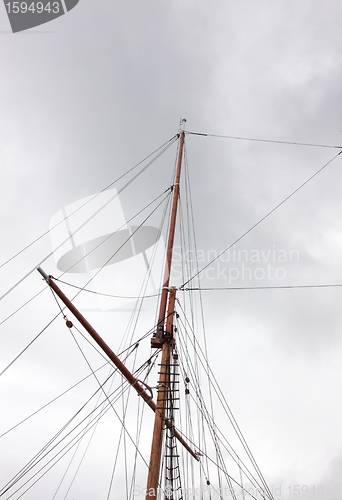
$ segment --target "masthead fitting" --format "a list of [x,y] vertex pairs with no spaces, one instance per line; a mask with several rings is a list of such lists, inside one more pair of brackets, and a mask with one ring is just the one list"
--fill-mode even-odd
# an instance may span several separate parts
[[185,127],[186,119],[181,119],[180,123],[180,127],[179,131],[182,132],[184,132]]

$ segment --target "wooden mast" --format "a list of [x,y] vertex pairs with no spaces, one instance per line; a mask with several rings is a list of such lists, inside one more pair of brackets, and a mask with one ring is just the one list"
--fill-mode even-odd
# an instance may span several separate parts
[[160,303],[157,330],[151,341],[151,346],[162,350],[159,378],[157,402],[153,402],[151,395],[147,393],[140,383],[129,371],[83,316],[69,300],[49,276],[41,268],[37,269],[50,286],[85,328],[113,362],[124,376],[155,413],[154,429],[153,433],[146,493],[146,500],[156,500],[158,491],[164,431],[166,427],[172,430],[173,434],[197,461],[198,456],[185,441],[180,433],[175,429],[172,421],[165,417],[168,395],[170,387],[170,361],[175,344],[173,336],[173,320],[176,288],[169,288],[169,280],[171,269],[179,194],[179,188],[185,135],[184,128],[186,120],[182,119],[180,128],[178,157],[175,181],[173,188],[173,199],[167,247],[163,284]]
[[170,292],[168,305],[166,330],[164,333],[164,342],[162,346],[162,354],[159,374],[157,398],[154,426],[151,449],[150,460],[146,492],[146,500],[156,499],[158,490],[163,443],[164,430],[166,426],[166,422],[165,413],[167,400],[170,393],[170,360],[174,343],[173,338],[173,320],[175,297],[176,290],[171,288]]
[[185,135],[184,128],[186,120],[184,118],[181,122],[180,136],[177,166],[175,181],[173,188],[173,198],[171,215],[168,239],[166,254],[166,258],[164,274],[163,285],[161,293],[161,297],[157,327],[157,332],[156,330],[155,335],[151,340],[151,347],[161,347],[163,343],[165,316],[169,289],[169,282],[172,260],[174,240],[177,211],[180,187],[180,179]]
[[169,288],[169,281],[171,270],[175,231],[180,185],[180,181],[184,142],[185,133],[184,128],[186,120],[184,118],[181,122],[179,149],[175,181],[173,188],[173,199],[168,238],[164,276],[156,334],[151,340],[151,347],[162,347],[162,353],[159,375],[157,403],[152,441],[146,492],[146,500],[156,500],[158,491],[161,461],[163,445],[163,437],[165,426],[165,412],[170,385],[170,363],[171,351],[174,345],[173,332],[173,320],[175,297],[175,288]]

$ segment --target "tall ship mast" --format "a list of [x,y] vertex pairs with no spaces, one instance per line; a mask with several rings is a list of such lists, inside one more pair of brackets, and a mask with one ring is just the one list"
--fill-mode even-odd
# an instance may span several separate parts
[[[179,500],[184,499],[238,498],[273,499],[273,495],[218,384],[208,359],[206,339],[202,342],[203,333],[195,324],[194,306],[199,303],[185,284],[198,275],[198,263],[181,272],[181,285],[175,284],[173,267],[177,221],[182,222],[180,239],[189,242],[194,238],[193,228],[184,228],[185,220],[192,222],[192,213],[182,218],[178,214],[181,197],[181,178],[185,177],[185,192],[189,190],[189,172],[182,174],[185,152],[186,120],[182,120],[179,132],[146,163],[151,164],[174,143],[178,143],[173,181],[163,193],[166,209],[163,217],[167,224],[165,256],[158,268],[163,272],[157,294],[146,293],[147,284],[154,276],[152,264],[162,240],[162,231],[147,223],[159,205],[147,205],[151,212],[140,223],[119,222],[114,231],[101,230],[88,209],[95,197],[88,198],[67,208],[53,220],[52,231],[61,229],[61,243],[55,245],[56,268],[63,273],[57,278],[47,273],[43,262],[37,268],[44,281],[40,292],[52,291],[51,301],[56,313],[53,321],[63,321],[86,363],[88,373],[61,394],[14,424],[1,435],[6,438],[48,411],[56,402],[81,384],[87,386],[87,397],[81,401],[72,401],[70,414],[64,409],[65,420],[61,427],[51,421],[42,427],[47,417],[41,417],[41,434],[31,444],[35,451],[31,458],[24,457],[19,472],[14,472],[14,462],[10,464],[7,478],[0,491],[1,498],[42,498],[38,484],[43,484],[44,498],[68,499],[80,494],[85,498],[94,499],[95,469],[99,469],[102,487],[96,486],[97,498],[134,498]],[[117,350],[110,345],[121,326],[120,322],[112,324],[105,336],[100,332],[106,328],[102,319],[95,325],[87,319],[86,308],[76,306],[80,293],[91,293],[101,300],[125,299],[103,289],[90,290],[91,283],[100,283],[99,276],[103,274],[106,283],[117,276],[119,263],[124,266],[124,279],[136,265],[139,257],[146,265],[145,282],[130,320],[131,332]],[[137,326],[143,303],[150,298],[158,299],[156,319],[144,333],[139,335]],[[116,199],[120,189],[103,197],[94,208],[95,217]],[[81,286],[68,282],[73,275],[76,280],[88,275],[86,283]],[[73,219],[85,206],[88,210],[83,221]],[[99,448],[92,443],[97,433],[105,440]],[[77,293],[71,298],[64,288],[76,287]],[[109,414],[116,419],[115,432],[108,419]],[[93,224],[94,236],[89,236],[87,224]],[[181,301],[187,293],[189,298],[184,306]],[[148,167],[144,166],[134,177],[138,176]],[[65,362],[72,354],[65,351]],[[148,350],[141,353],[142,343]],[[37,338],[50,326],[49,322]]]

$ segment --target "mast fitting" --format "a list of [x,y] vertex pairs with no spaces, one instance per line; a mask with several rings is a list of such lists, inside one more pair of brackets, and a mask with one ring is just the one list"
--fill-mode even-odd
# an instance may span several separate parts
[[[150,395],[150,401],[154,400],[153,399],[153,393],[152,389],[149,385],[142,381],[138,379],[136,379],[131,385],[134,387],[136,383],[137,383],[145,387],[146,390],[149,391]],[[137,389],[138,396],[141,396],[144,392],[144,388],[140,393]]]
[[183,118],[184,119],[181,119],[180,123],[180,127],[179,131],[180,133],[184,133],[185,125],[185,124],[187,120]]

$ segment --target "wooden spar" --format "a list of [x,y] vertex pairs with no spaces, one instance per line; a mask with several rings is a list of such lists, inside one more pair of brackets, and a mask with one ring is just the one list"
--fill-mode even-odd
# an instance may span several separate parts
[[157,330],[154,337],[151,340],[151,347],[161,347],[163,342],[165,315],[167,303],[170,273],[171,269],[173,250],[176,220],[180,187],[180,179],[183,154],[184,140],[185,135],[184,128],[186,120],[184,118],[181,122],[181,126],[179,146],[178,157],[175,181],[173,188],[173,198],[168,240],[166,254],[166,258],[164,276],[160,302],[159,313],[157,325]]
[[[158,491],[163,440],[166,402],[166,398],[167,391],[170,385],[170,372],[169,368],[170,364],[171,344],[174,345],[173,334],[173,318],[175,298],[175,289],[169,289],[169,282],[171,270],[178,202],[179,198],[181,170],[183,154],[184,140],[185,135],[184,128],[186,120],[182,119],[181,123],[180,138],[176,174],[173,189],[173,198],[166,255],[165,269],[159,311],[157,326],[157,330],[151,341],[151,348],[162,347],[162,356],[157,404],[150,457],[149,471],[148,475],[146,493],[146,500],[156,499]],[[166,318],[166,314],[167,300],[168,302],[168,312]]]
[[162,347],[162,355],[160,367],[158,386],[157,407],[155,414],[155,418],[150,458],[149,470],[147,482],[146,495],[146,500],[151,500],[156,499],[158,490],[162,450],[163,446],[163,439],[165,423],[165,414],[167,399],[169,393],[170,383],[170,365],[171,351],[174,344],[172,331],[173,329],[173,321],[175,298],[176,289],[170,289],[167,317],[167,321],[165,337]]
[[[126,379],[149,406],[155,413],[157,405],[152,399],[150,394],[146,392],[142,385],[126,367],[96,331],[85,318],[65,295],[52,279],[52,277],[47,275],[41,268],[38,268],[39,273],[41,274],[48,284],[87,331],[99,346],[107,355]],[[179,441],[196,460],[199,460],[198,456],[191,448],[178,431],[173,427],[172,422],[167,421],[166,419],[165,424],[168,428],[172,428],[175,436]]]
[[156,500],[158,492],[164,432],[165,427],[172,429],[173,434],[196,460],[200,460],[197,455],[184,440],[178,431],[174,428],[171,419],[164,418],[167,405],[167,397],[170,385],[170,361],[175,342],[173,338],[173,321],[175,298],[175,289],[169,287],[178,204],[180,188],[180,182],[185,133],[184,128],[186,120],[181,120],[180,137],[175,181],[173,187],[173,198],[166,254],[166,259],[156,332],[151,340],[151,348],[162,348],[161,368],[159,374],[157,405],[152,400],[151,395],[147,393],[140,383],[129,371],[83,316],[67,298],[54,282],[41,269],[37,269],[51,287],[104,351],[147,404],[155,411],[155,417],[146,492],[146,500]]
[[151,408],[154,412],[156,408],[155,404],[152,400],[151,395],[147,393],[137,379],[131,373],[122,362],[85,318],[59,288],[53,280],[51,276],[47,276],[45,272],[40,268],[38,270],[45,279],[48,284],[55,292],[83,326],[101,348],[113,362],[127,380],[136,390]]

